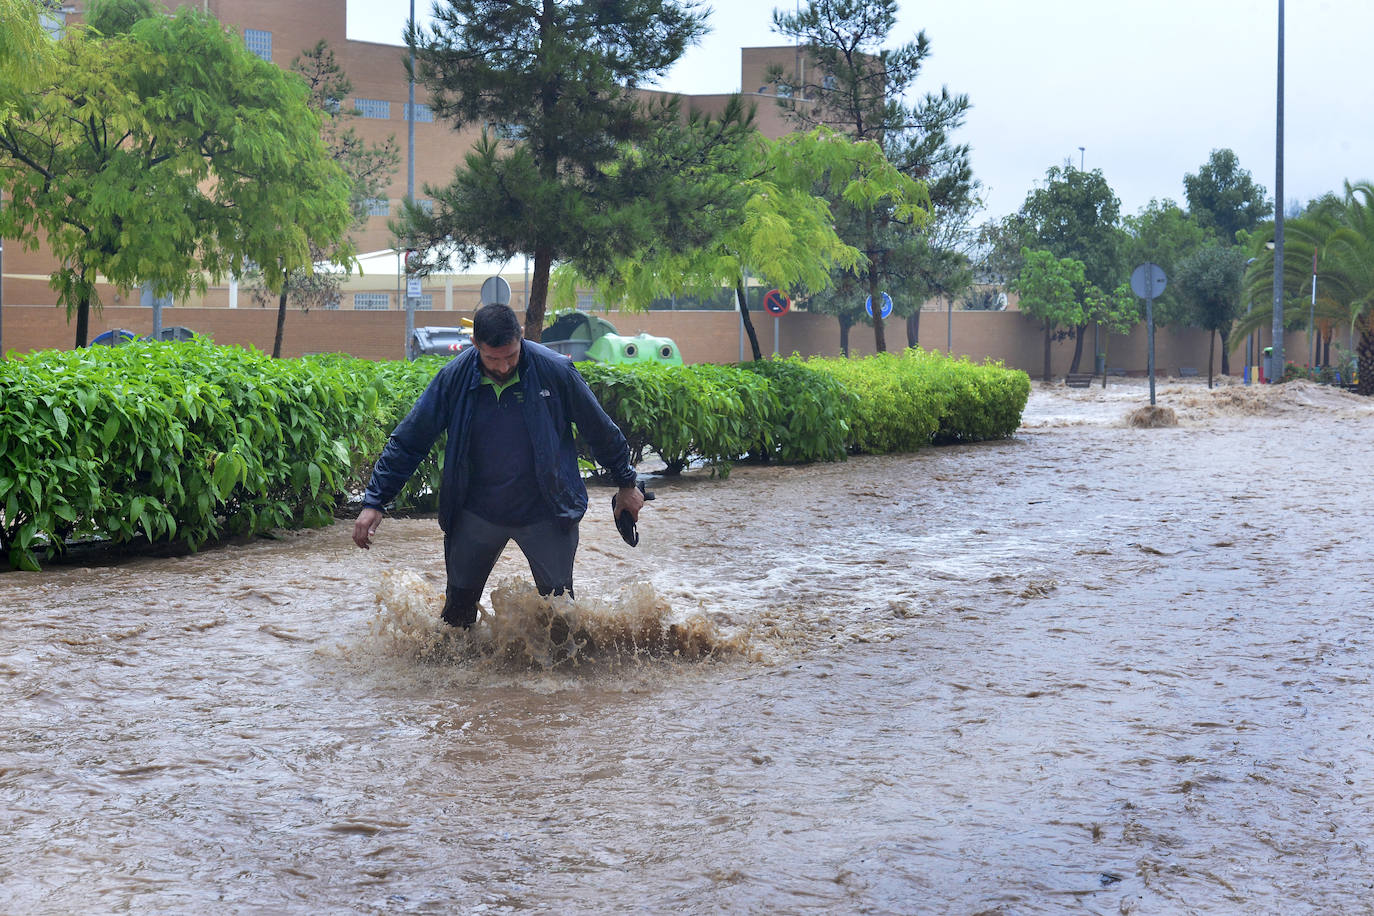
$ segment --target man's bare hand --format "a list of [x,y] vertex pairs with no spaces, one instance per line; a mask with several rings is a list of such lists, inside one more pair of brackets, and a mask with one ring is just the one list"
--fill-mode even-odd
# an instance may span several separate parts
[[384,517],[382,512],[376,508],[368,507],[361,511],[355,523],[353,531],[353,541],[359,548],[370,549],[372,538]]
[[618,516],[621,511],[629,510],[632,518],[637,522],[640,510],[644,507],[645,499],[643,493],[634,485],[619,488],[616,494],[614,516]]

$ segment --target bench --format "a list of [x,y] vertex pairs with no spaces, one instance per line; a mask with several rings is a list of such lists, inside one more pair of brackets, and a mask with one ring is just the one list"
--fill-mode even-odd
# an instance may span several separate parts
[[1067,387],[1074,388],[1086,388],[1090,386],[1094,378],[1094,373],[1069,373],[1066,377],[1065,383]]
[[1178,376],[1182,378],[1197,377],[1199,376],[1199,369],[1192,367],[1179,367],[1178,372]]

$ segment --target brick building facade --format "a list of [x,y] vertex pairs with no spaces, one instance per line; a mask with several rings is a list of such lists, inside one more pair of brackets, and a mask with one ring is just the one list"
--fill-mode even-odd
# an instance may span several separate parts
[[[283,68],[290,68],[295,57],[324,39],[353,85],[353,97],[342,102],[357,114],[348,123],[364,140],[375,144],[394,137],[402,159],[384,196],[377,198],[365,226],[353,236],[360,253],[390,251],[394,242],[387,223],[398,216],[407,191],[408,85],[405,67],[406,49],[395,45],[347,39],[346,0],[167,0],[168,7],[199,6],[243,35],[250,50]],[[415,196],[423,205],[425,185],[446,185],[481,132],[476,126],[457,131],[448,123],[435,120],[423,86],[417,83],[414,131]],[[0,305],[52,305],[57,300],[47,281],[56,264],[46,250],[27,251],[15,240],[6,240],[0,284]],[[421,311],[475,308],[481,281],[493,273],[503,274],[520,300],[525,264],[520,261],[501,265],[480,265],[465,274],[428,277],[420,301]],[[340,310],[400,310],[405,307],[399,265],[386,256],[370,259],[365,274],[349,278],[339,304]],[[741,86],[758,98],[758,125],[765,134],[776,137],[790,129],[763,85],[766,68],[773,60],[793,67],[795,48],[744,48],[741,53]],[[190,307],[253,307],[245,291],[227,279],[212,283],[208,291],[175,304]],[[684,106],[717,115],[724,108],[729,95],[684,96]],[[126,294],[103,284],[98,292],[103,307],[139,306],[139,292]],[[75,0],[47,18],[52,29],[79,20],[86,0]]]

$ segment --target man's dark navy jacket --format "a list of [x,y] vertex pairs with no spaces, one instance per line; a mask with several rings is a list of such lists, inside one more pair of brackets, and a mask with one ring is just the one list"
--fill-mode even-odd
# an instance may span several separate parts
[[[609,471],[617,486],[632,486],[636,479],[625,438],[567,357],[536,343],[524,339],[518,368],[525,424],[531,438],[537,483],[555,518],[579,521],[588,507],[587,491],[578,467],[572,423],[591,448],[594,459]],[[448,432],[439,503],[439,524],[446,533],[455,529],[467,497],[469,449],[504,449],[503,442],[469,442],[473,409],[481,380],[480,362],[476,346],[464,350],[439,371],[408,414],[392,433],[376,464],[362,505],[381,509],[392,501],[441,434]]]

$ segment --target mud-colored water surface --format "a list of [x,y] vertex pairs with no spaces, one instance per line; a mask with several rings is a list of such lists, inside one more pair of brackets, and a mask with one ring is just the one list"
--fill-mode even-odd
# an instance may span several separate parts
[[1103,389],[1036,388],[1015,440],[807,467],[739,467],[724,481],[703,475],[658,483],[633,550],[598,508],[582,527],[578,601],[544,605],[522,585],[529,575],[513,546],[499,565],[483,619],[472,634],[452,635],[437,622],[441,539],[433,520],[386,520],[370,553],[352,547],[348,524],[184,556],[0,574],[0,912],[513,913],[1353,913],[1374,911],[1374,619],[1370,467],[1374,412],[1369,400],[1301,383],[1273,388],[1161,386],[1157,400],[1177,413],[1176,427],[1132,429],[1124,419],[1149,396],[1140,382]]

